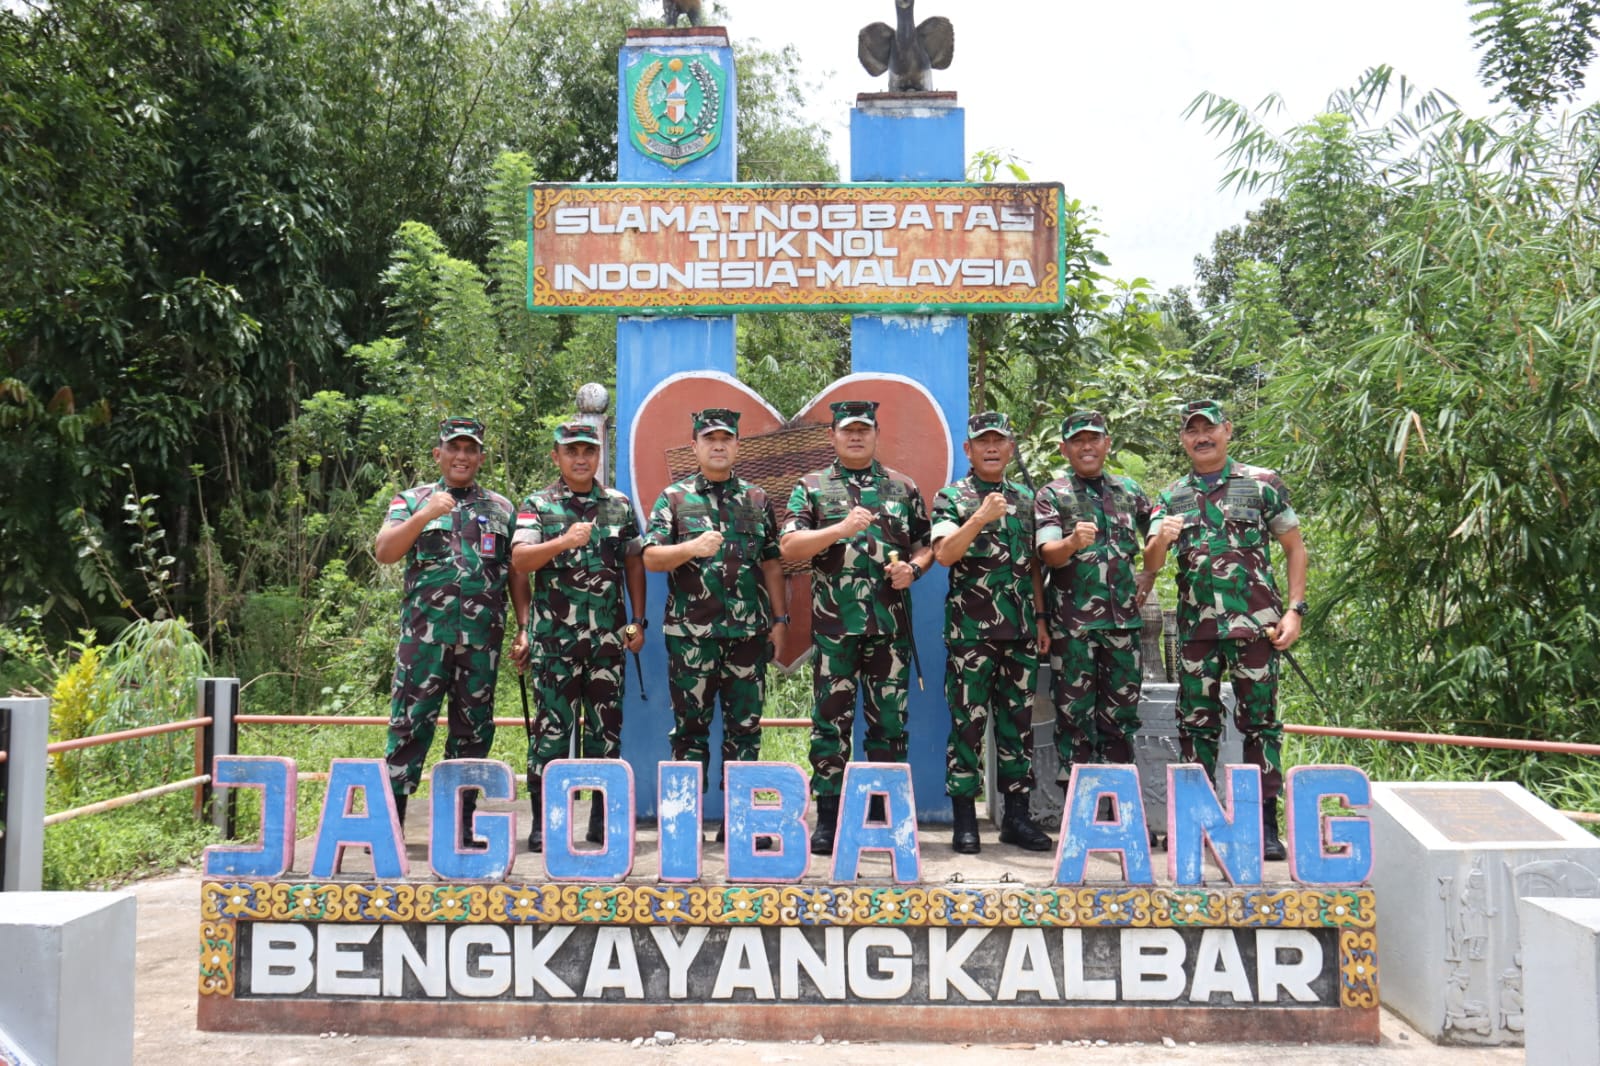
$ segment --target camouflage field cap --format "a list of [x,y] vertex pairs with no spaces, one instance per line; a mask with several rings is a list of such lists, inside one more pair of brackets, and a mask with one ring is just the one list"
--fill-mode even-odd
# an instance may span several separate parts
[[831,404],[832,418],[832,425],[837,428],[855,424],[861,424],[876,427],[876,411],[879,405],[877,401],[839,401]]
[[1086,431],[1109,436],[1106,420],[1102,413],[1092,410],[1079,410],[1071,413],[1063,420],[1061,427],[1061,439],[1065,441],[1077,433]]
[[716,431],[724,431],[737,436],[740,417],[740,412],[722,408],[707,408],[692,414],[694,435],[698,437],[706,433]]
[[439,444],[461,437],[469,437],[481,445],[484,441],[485,428],[483,423],[475,419],[460,417],[443,418],[439,424]]
[[556,445],[582,443],[590,443],[600,447],[601,442],[598,431],[593,425],[584,422],[574,421],[558,425],[553,432],[553,439]]
[[1213,399],[1204,399],[1189,402],[1182,407],[1180,415],[1180,425],[1187,426],[1193,417],[1199,416],[1214,424],[1219,425],[1223,424],[1227,421],[1220,403]]
[[996,432],[1014,440],[1014,434],[1008,415],[993,411],[980,413],[969,417],[967,437],[970,440],[975,439],[988,432]]

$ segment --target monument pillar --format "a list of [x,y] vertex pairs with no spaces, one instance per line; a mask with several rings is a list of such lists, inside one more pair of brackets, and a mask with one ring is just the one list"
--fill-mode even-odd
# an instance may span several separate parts
[[[737,179],[737,99],[734,55],[723,27],[688,27],[677,29],[630,29],[618,60],[618,180],[625,183],[730,182]],[[655,317],[622,315],[617,318],[616,465],[612,484],[626,492],[632,478],[630,455],[634,418],[653,388],[672,375],[696,370],[735,374],[735,321],[732,315]],[[670,758],[668,733],[672,726],[665,644],[659,635],[666,590],[665,574],[647,574],[649,629],[640,659],[649,692],[648,702],[640,697],[638,675],[630,663],[626,686],[622,748],[639,782],[655,782],[657,764]],[[682,96],[684,125],[695,127],[714,95],[720,134],[711,150],[673,166],[670,152],[697,150],[694,138],[672,142],[679,129],[641,130],[640,111],[648,111],[654,86]],[[655,816],[654,787],[638,790],[637,814]],[[707,813],[720,813],[720,791],[707,794]],[[642,525],[654,500],[633,500]],[[662,447],[689,442],[691,428],[685,423],[680,440],[659,442]],[[713,732],[712,751],[720,749],[720,720]]]
[[[965,174],[964,113],[953,92],[859,94],[851,116],[851,182],[963,181]],[[951,478],[965,472],[962,450],[968,413],[968,340],[965,314],[856,314],[852,320],[852,370],[856,373],[898,376],[914,380],[928,390],[941,411],[950,434]],[[919,822],[949,822],[950,808],[944,793],[945,746],[951,720],[944,696],[943,604],[949,581],[945,569],[935,564],[913,587],[913,625],[926,688],[911,687],[909,707],[910,759]],[[880,411],[883,434],[897,433],[894,410]],[[942,484],[918,484],[929,505]],[[857,744],[864,732],[864,716],[857,715]]]

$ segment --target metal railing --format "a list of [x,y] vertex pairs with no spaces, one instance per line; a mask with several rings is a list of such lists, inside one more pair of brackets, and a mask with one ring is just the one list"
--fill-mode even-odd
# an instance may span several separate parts
[[[236,751],[238,730],[233,713],[238,703],[239,680],[231,678],[201,678],[198,713],[195,718],[48,743],[49,700],[39,699],[0,701],[0,823],[7,828],[0,831],[0,890],[38,890],[42,883],[42,829],[174,793],[193,790],[196,818],[209,818],[226,837],[234,834],[235,801],[230,791],[225,803],[214,803],[212,769],[217,758]],[[194,775],[77,807],[46,814],[44,807],[45,781],[51,758],[72,752],[185,731],[195,732]],[[36,825],[40,831],[23,832],[20,827]]]

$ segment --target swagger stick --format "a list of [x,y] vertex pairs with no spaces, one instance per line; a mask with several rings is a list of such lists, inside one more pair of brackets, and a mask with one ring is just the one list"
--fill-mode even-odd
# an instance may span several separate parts
[[[910,650],[919,690],[925,689],[923,676],[915,637],[910,588],[900,590],[905,611]],[[899,551],[890,549],[887,553],[887,559],[890,567],[899,561]]]

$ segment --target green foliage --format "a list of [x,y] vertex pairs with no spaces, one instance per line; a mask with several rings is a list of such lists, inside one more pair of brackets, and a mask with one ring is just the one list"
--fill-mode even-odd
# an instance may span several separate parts
[[57,668],[49,646],[41,632],[41,610],[24,606],[18,613],[17,619],[11,624],[0,624],[0,693],[16,696],[43,696]]
[[1474,42],[1483,53],[1479,67],[1480,80],[1488,87],[1498,89],[1495,100],[1507,100],[1525,112],[1546,109],[1561,101],[1571,101],[1584,86],[1586,70],[1593,58],[1600,6],[1592,0],[1471,0]]
[[1593,161],[1600,153],[1600,115],[1591,109],[1559,123],[1534,115],[1472,119],[1401,87],[1394,115],[1381,118],[1391,80],[1379,69],[1327,113],[1276,135],[1229,102],[1207,98],[1208,121],[1233,133],[1234,180],[1281,196],[1303,319],[1280,304],[1271,268],[1243,267],[1218,324],[1236,361],[1258,373],[1259,408],[1244,418],[1259,460],[1284,470],[1310,523],[1308,541],[1320,566],[1312,639],[1302,646],[1327,691],[1353,694],[1355,715],[1363,721],[1496,735],[1593,740],[1600,699],[1595,577],[1600,550],[1600,423],[1594,377],[1600,346]]
[[827,134],[818,122],[800,117],[817,112],[813,101],[822,94],[822,86],[808,79],[799,68],[798,54],[791,45],[775,52],[735,44],[735,56],[740,96],[738,181],[790,182],[795,181],[838,181],[838,175],[828,151]]
[[827,383],[850,372],[850,333],[848,316],[830,314],[753,313],[737,316],[738,377],[787,417],[792,417]]
[[[80,817],[45,829],[43,848],[43,887],[47,892],[109,888],[193,862],[204,846],[221,842],[214,827],[193,817],[193,795],[185,790],[104,813]],[[47,807],[53,811],[65,805],[54,792],[47,796]]]
[[[103,685],[100,666],[103,649],[95,643],[92,632],[87,632],[82,641],[69,644],[69,649],[78,656],[57,678],[50,692],[50,720],[49,735],[57,741],[76,739],[92,735],[104,708]],[[80,763],[71,753],[59,753],[51,757],[51,764],[62,780],[65,791],[70,794],[76,792],[76,775]]]

